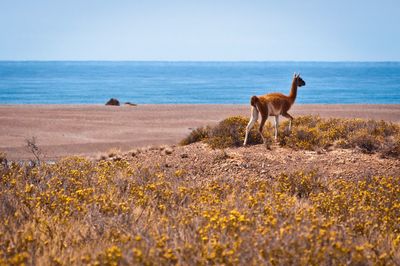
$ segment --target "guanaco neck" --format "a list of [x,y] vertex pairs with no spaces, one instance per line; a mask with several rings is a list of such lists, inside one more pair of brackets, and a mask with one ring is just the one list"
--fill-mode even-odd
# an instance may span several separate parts
[[293,80],[290,93],[289,96],[289,97],[291,100],[293,104],[295,100],[297,95],[297,86],[298,88],[297,84],[296,79],[293,79]]

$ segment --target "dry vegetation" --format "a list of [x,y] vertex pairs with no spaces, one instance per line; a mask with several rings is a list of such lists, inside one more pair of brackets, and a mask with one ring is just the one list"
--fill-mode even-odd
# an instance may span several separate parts
[[[297,149],[330,149],[334,147],[360,147],[360,151],[377,152],[389,157],[380,160],[391,167],[392,171],[378,171],[379,176],[358,174],[333,178],[322,171],[290,171],[286,168],[267,176],[253,172],[251,162],[234,162],[235,149],[243,158],[261,149],[262,145],[246,148],[229,148],[225,151],[216,151],[197,144],[172,149],[166,148],[132,152],[129,156],[109,156],[97,161],[79,157],[66,158],[53,164],[24,164],[7,162],[4,154],[0,156],[0,264],[61,265],[127,265],[131,264],[158,265],[162,264],[201,265],[215,264],[268,265],[400,265],[400,178],[398,170],[398,126],[382,122],[351,120],[324,120],[312,117],[305,117],[297,120],[292,133],[281,137],[280,144]],[[203,137],[191,136],[198,141],[202,139],[215,147],[225,143],[234,146],[240,143],[244,118],[231,118],[218,127],[199,131]],[[223,167],[213,175],[208,170],[226,163],[229,171],[236,164],[239,170],[227,173]],[[365,169],[365,164],[375,165],[360,161],[353,164]],[[356,158],[378,156],[360,153]],[[254,159],[264,153],[274,153],[264,148]],[[232,123],[240,129],[229,130]],[[255,133],[253,143],[260,141]],[[297,156],[298,151],[294,150],[290,156]],[[362,137],[366,133],[373,141]],[[196,152],[196,159],[188,151]],[[216,136],[218,141],[210,140]]]
[[[315,150],[328,149],[333,147],[348,148],[357,148],[366,153],[380,152],[382,156],[390,156],[400,158],[400,125],[383,121],[355,119],[339,119],[337,118],[325,119],[315,116],[304,116],[295,119],[293,124],[292,133],[287,130],[288,122],[286,121],[280,125],[278,139],[279,145],[283,147],[289,147],[295,149]],[[199,141],[204,141],[209,144],[212,148],[218,148],[237,147],[242,145],[244,139],[245,129],[249,119],[241,117],[231,117],[222,121],[216,126],[199,128],[191,132],[191,134],[181,142],[182,146]],[[258,125],[256,124],[253,128],[249,136],[249,144],[259,144],[263,142],[257,131]],[[267,146],[270,146],[273,140],[271,123],[267,123],[263,133],[267,140]]]

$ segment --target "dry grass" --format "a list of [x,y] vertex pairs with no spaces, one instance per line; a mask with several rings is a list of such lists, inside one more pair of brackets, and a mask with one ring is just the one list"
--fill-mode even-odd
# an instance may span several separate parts
[[111,148],[107,153],[107,155],[109,158],[113,158],[119,156],[121,156],[123,154],[121,150],[118,148]]
[[[213,127],[209,126],[200,128],[194,130],[184,139],[181,142],[182,145],[187,145],[196,142],[200,141],[204,141],[210,145],[210,147],[215,148],[221,149],[229,147],[237,147],[242,146],[244,139],[245,132],[249,119],[240,116],[228,117],[230,118],[225,119],[215,126]],[[258,132],[259,125],[257,122],[250,132],[248,140],[249,145],[259,144],[263,143],[262,139]],[[267,141],[267,145],[272,144],[272,135],[269,130],[265,130],[263,134]]]
[[[336,144],[340,147],[345,148],[358,148],[367,153],[377,152],[381,152],[385,155],[390,155],[389,151],[383,152],[383,148],[390,140],[394,138],[398,141],[400,134],[400,125],[382,121],[355,119],[336,119],[338,118],[324,119],[313,116],[303,116],[295,119],[292,134],[280,134],[280,145],[287,146],[297,149],[309,149],[307,150],[325,149]],[[391,147],[395,149],[400,146],[400,141]]]
[[[128,157],[120,156],[120,151],[112,149],[100,162],[78,157],[70,157],[51,164],[20,164],[8,162],[5,154],[0,153],[0,265],[80,265],[84,264],[103,265],[164,265],[168,264],[191,265],[206,265],[210,264],[243,265],[400,265],[400,176],[354,176],[350,178],[328,179],[314,172],[283,173],[269,178],[262,178],[258,175],[192,178],[189,167],[168,171],[155,163],[151,170],[124,158],[135,157],[141,150],[132,151]],[[286,124],[281,125],[279,141],[281,145],[295,149],[326,149],[333,147],[357,148],[367,153],[378,152],[385,156],[400,157],[400,130],[398,125],[384,122],[358,120],[328,119],[308,116],[295,119],[292,132],[285,131]],[[216,149],[241,145],[248,120],[240,117],[231,117],[214,126],[195,130],[183,143],[204,141]],[[223,150],[216,154],[213,164],[217,164],[229,155]],[[261,138],[255,130],[250,135],[250,144],[261,143]],[[269,124],[263,134],[272,140],[272,129]],[[175,152],[167,147],[160,147],[160,152],[167,155]]]
[[208,126],[204,127],[200,127],[196,129],[192,130],[192,132],[185,138],[179,143],[182,145],[188,145],[196,142],[203,141],[203,140],[208,138],[210,133],[211,128]]
[[[366,153],[380,152],[383,156],[400,157],[400,125],[381,121],[354,119],[325,119],[315,116],[303,116],[295,119],[293,125],[291,133],[287,130],[288,124],[287,120],[281,124],[279,130],[278,141],[281,146],[297,149],[314,150],[327,149],[333,146],[337,146],[343,148],[357,148]],[[193,131],[187,139],[193,140],[181,142],[187,144],[198,141],[204,141],[214,148],[222,148],[233,147],[242,145],[245,133],[245,128],[249,120],[242,117],[231,117],[222,121],[216,126]],[[262,143],[261,138],[255,129],[259,126],[257,124],[250,133],[249,144],[257,144]],[[272,143],[272,134],[273,130],[271,125],[268,122],[265,128],[263,134],[267,139],[269,144]],[[202,137],[198,136],[200,131]]]
[[202,179],[193,179],[186,175],[187,169],[180,169],[171,173],[143,168],[139,165],[133,165],[126,160],[93,162],[83,158],[72,157],[57,162],[53,165],[43,164],[35,166],[12,164],[0,164],[0,264],[59,265],[122,265],[137,264],[152,265],[169,264],[192,265],[223,264],[260,265],[264,264],[279,265],[297,264],[306,265],[335,265],[342,264],[365,265],[396,265],[400,264],[400,177],[376,177],[328,180],[314,173],[283,174],[269,179],[252,176],[229,178],[206,176]]

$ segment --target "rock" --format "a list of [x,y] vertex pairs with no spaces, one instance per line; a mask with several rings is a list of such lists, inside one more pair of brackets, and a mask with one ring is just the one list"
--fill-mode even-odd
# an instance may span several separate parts
[[164,151],[165,154],[168,155],[172,154],[173,153],[173,149],[171,148],[165,148]]
[[138,105],[130,102],[125,102],[124,105],[131,106],[136,106]]
[[118,106],[120,106],[120,102],[116,99],[115,98],[111,98],[105,105]]
[[181,153],[181,158],[188,158],[188,154],[187,153],[183,153],[182,155]]
[[112,160],[115,161],[121,161],[123,158],[121,156],[117,155],[118,156],[113,157]]

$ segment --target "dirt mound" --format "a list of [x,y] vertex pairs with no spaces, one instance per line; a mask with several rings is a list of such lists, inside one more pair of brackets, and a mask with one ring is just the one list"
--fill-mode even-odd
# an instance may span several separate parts
[[271,178],[284,172],[311,171],[316,172],[328,178],[336,178],[343,177],[350,178],[364,176],[398,176],[400,172],[400,160],[393,158],[382,158],[378,153],[372,154],[367,154],[358,149],[334,149],[326,151],[317,151],[295,150],[288,148],[283,148],[276,144],[268,148],[263,144],[246,147],[228,148],[223,150],[211,149],[206,143],[196,143],[186,146],[154,147],[133,150],[128,154],[117,156],[117,158],[125,157],[137,164],[150,168],[167,172],[184,171],[193,178],[224,177],[240,177],[257,176]]

